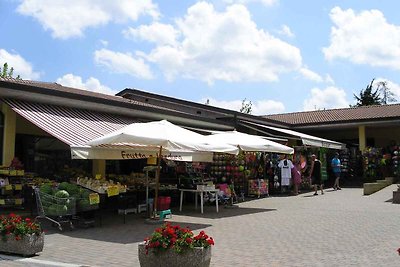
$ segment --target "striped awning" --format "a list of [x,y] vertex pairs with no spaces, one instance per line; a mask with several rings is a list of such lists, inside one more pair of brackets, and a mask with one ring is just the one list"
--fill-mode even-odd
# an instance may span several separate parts
[[3,102],[7,104],[18,114],[49,134],[72,147],[84,146],[92,139],[97,138],[121,128],[125,126],[138,121],[133,118],[126,117],[82,109],[37,103],[8,99],[2,99]]
[[[63,142],[71,147],[71,159],[138,159],[152,157],[158,149],[153,149],[145,147],[140,148],[137,144],[133,148],[129,144],[113,145],[104,145],[96,147],[91,147],[86,144],[93,139],[100,137],[133,123],[140,122],[138,119],[98,112],[89,110],[52,105],[9,99],[0,99],[5,103],[11,107],[15,112],[49,134]],[[211,162],[213,157],[213,153],[167,153],[163,157],[170,160],[187,161],[198,161]]]

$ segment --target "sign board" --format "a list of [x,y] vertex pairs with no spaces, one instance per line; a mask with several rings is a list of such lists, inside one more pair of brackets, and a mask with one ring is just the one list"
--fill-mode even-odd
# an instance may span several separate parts
[[107,191],[108,197],[119,195],[119,187],[117,186],[108,186]]
[[100,199],[99,194],[95,193],[91,193],[89,196],[89,201],[90,205],[100,204],[98,203],[100,203]]
[[14,185],[15,189],[16,190],[22,190],[22,185],[20,184],[16,184]]

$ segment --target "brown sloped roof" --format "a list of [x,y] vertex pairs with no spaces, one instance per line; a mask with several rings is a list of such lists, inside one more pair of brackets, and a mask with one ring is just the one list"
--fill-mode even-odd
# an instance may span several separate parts
[[378,105],[357,107],[337,109],[323,110],[300,112],[281,114],[277,114],[262,116],[265,118],[281,122],[290,124],[294,126],[321,123],[340,123],[362,121],[371,120],[394,119],[400,118],[400,104],[392,104],[388,105]]
[[99,93],[87,90],[74,88],[65,86],[54,82],[47,82],[27,80],[0,77],[0,86],[1,82],[5,82],[9,84],[20,85],[24,85],[32,87],[36,87],[42,89],[48,90],[48,93],[51,94],[51,92],[60,92],[83,96],[100,99],[107,100],[117,101],[127,103],[155,108],[163,109],[165,108],[133,100],[129,100],[118,96],[111,95]]

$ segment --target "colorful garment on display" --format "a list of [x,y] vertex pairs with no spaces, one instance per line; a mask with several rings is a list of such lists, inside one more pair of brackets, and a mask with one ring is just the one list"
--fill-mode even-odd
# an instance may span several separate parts
[[286,159],[279,161],[278,167],[281,169],[281,185],[284,186],[288,186],[290,185],[290,181],[292,177],[291,172],[292,167],[293,169],[293,164],[290,160]]

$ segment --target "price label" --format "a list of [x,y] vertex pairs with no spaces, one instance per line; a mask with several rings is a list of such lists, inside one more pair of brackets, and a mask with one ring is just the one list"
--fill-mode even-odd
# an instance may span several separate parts
[[100,180],[102,177],[102,175],[100,174],[96,174],[95,177],[95,179]]
[[24,170],[17,170],[16,173],[17,171],[16,175],[19,176],[23,176],[24,174]]
[[8,175],[9,174],[9,170],[5,169],[0,169],[0,174],[4,174]]
[[6,185],[5,188],[5,190],[12,190],[12,185]]
[[109,197],[119,195],[119,190],[118,186],[109,186],[107,189],[108,198]]
[[13,176],[17,176],[17,170],[10,170],[10,174],[8,175]]
[[22,185],[20,184],[15,184],[14,188],[15,186],[15,190],[22,190]]
[[4,199],[0,199],[0,205],[5,205],[5,200]]
[[15,199],[15,204],[18,205],[22,205],[23,200],[21,199]]
[[90,205],[99,204],[100,200],[99,194],[95,193],[91,193],[89,196],[89,201]]

